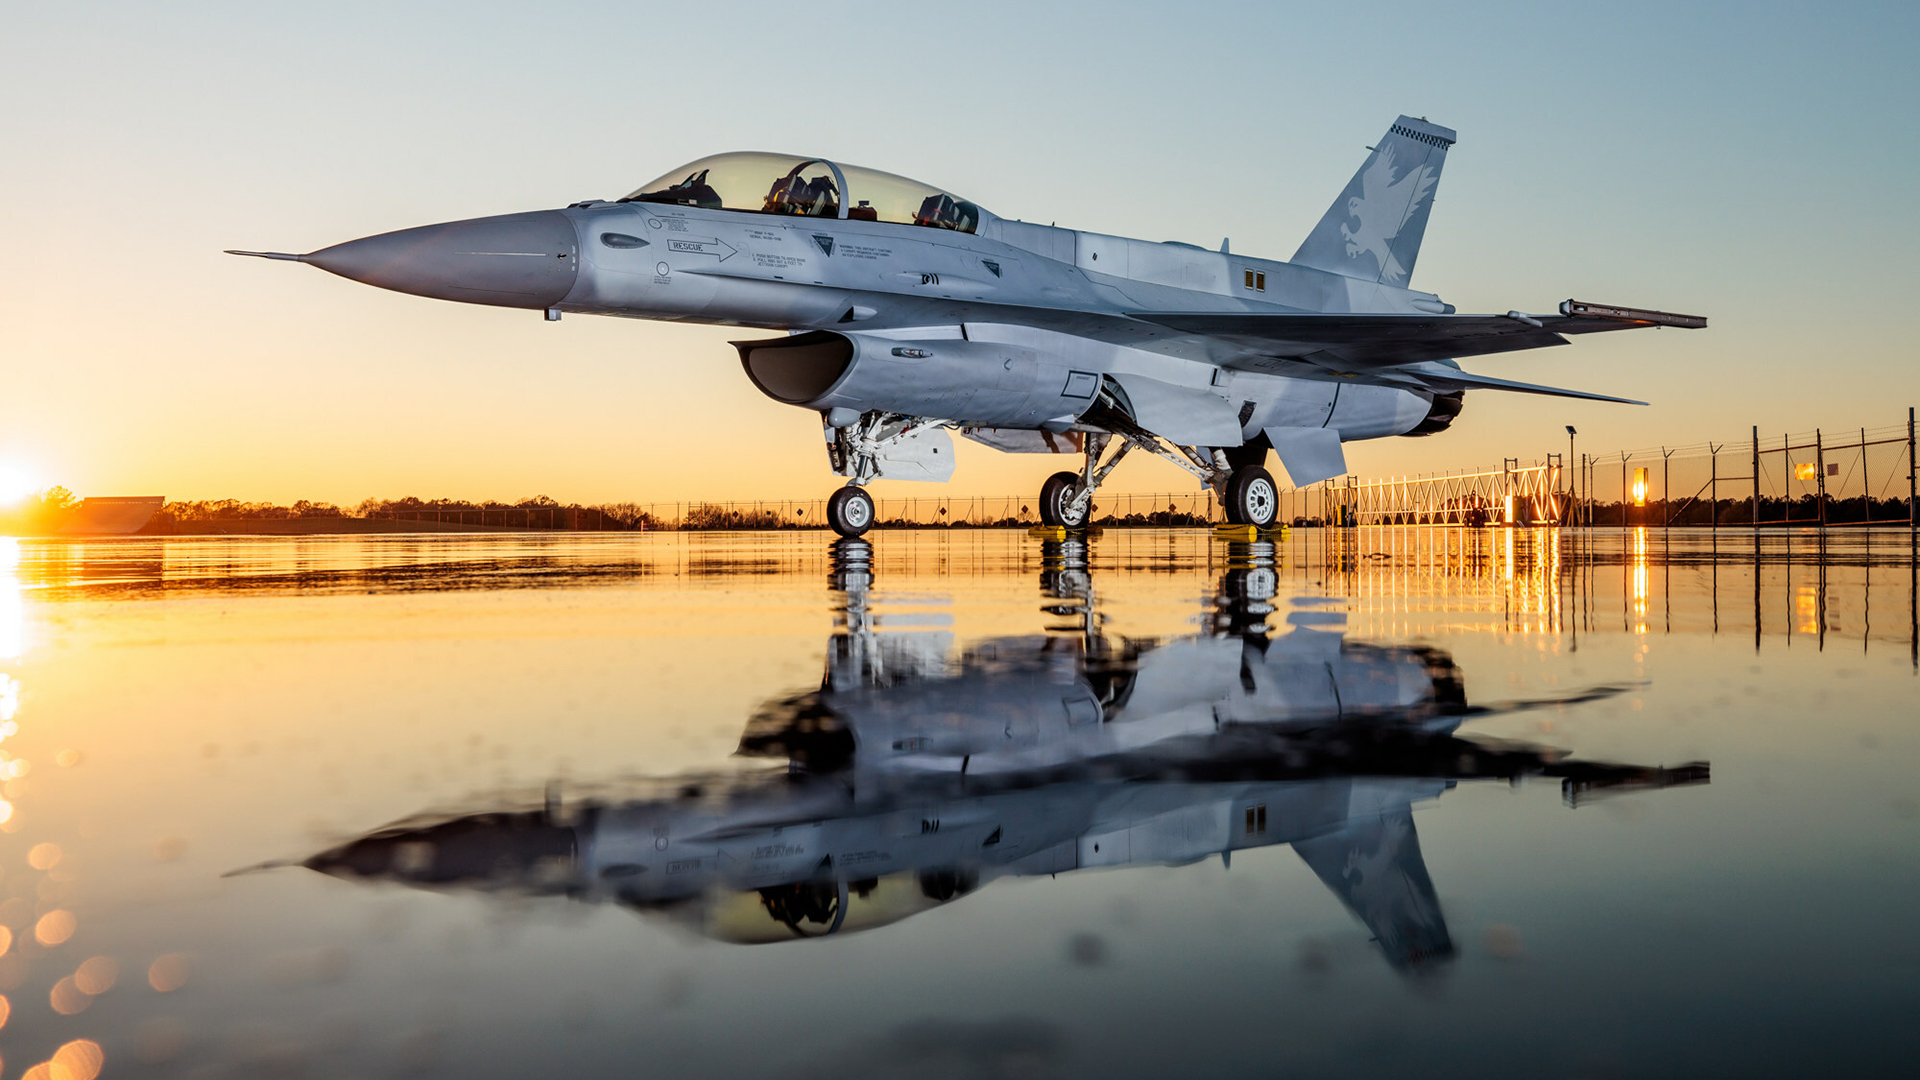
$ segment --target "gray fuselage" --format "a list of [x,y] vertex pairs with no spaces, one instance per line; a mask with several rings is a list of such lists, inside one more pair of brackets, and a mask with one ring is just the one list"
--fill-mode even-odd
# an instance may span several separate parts
[[[1226,400],[1241,429],[1229,446],[1267,426],[1334,428],[1345,441],[1403,434],[1426,419],[1434,397],[1418,391],[1342,382],[1307,364],[1257,356],[1217,337],[1189,334],[1127,318],[1134,310],[1436,313],[1447,310],[1437,296],[1281,262],[999,219],[983,212],[977,234],[894,223],[768,214],[672,205],[623,203],[579,205],[562,211],[578,235],[578,269],[571,287],[552,310],[795,331],[820,330],[893,342],[961,341],[983,347],[956,357],[955,386],[1042,397],[1019,416],[986,404],[972,416],[951,398],[916,399],[927,387],[925,358],[893,356],[892,349],[861,354],[860,366],[898,366],[897,380],[870,373],[868,395],[828,404],[881,409],[991,426],[1043,426],[1020,419],[1078,417],[1092,398],[1071,396],[1070,372],[1136,377],[1153,398],[1181,391]],[[1219,432],[1180,431],[1177,419],[1169,439],[1216,445],[1226,441]]]

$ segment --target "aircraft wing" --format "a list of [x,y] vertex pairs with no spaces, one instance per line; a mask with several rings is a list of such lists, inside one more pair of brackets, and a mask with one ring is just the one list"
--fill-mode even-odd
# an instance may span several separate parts
[[[1132,319],[1223,342],[1261,356],[1302,361],[1344,375],[1425,362],[1567,344],[1566,335],[1660,326],[1704,328],[1706,318],[1569,300],[1560,305],[1560,314],[1537,316],[1516,311],[1501,315],[1456,315],[1339,313],[1131,312]],[[1507,384],[1499,388],[1555,392],[1522,384]],[[1481,380],[1472,385],[1489,386],[1502,382]]]

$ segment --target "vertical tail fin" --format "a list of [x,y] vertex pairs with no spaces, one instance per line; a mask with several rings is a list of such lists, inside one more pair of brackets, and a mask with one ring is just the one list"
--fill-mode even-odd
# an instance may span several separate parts
[[1396,121],[1292,258],[1295,263],[1347,276],[1397,286],[1408,284],[1426,227],[1434,192],[1448,149],[1457,140],[1455,131],[1403,115]]
[[1356,818],[1332,833],[1294,842],[1295,851],[1367,926],[1393,966],[1405,970],[1452,958],[1455,948],[1420,849],[1409,805],[1388,808],[1372,819]]

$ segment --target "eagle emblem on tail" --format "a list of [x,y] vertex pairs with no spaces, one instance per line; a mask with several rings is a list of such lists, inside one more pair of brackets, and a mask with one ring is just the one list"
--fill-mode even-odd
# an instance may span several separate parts
[[1426,165],[1418,166],[1396,180],[1394,168],[1395,150],[1391,146],[1383,148],[1361,175],[1361,194],[1348,199],[1348,215],[1358,222],[1358,229],[1342,224],[1341,231],[1349,258],[1356,258],[1363,252],[1373,252],[1380,266],[1380,281],[1397,284],[1405,278],[1408,272],[1391,253],[1390,244],[1432,191],[1436,180],[1435,170]]

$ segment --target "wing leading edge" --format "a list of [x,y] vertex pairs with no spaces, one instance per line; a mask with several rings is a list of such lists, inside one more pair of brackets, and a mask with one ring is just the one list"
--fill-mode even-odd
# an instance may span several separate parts
[[[1501,315],[1453,315],[1338,313],[1135,312],[1129,317],[1186,334],[1214,339],[1252,357],[1303,363],[1340,377],[1447,392],[1469,389],[1492,389],[1634,404],[1645,402],[1475,375],[1440,361],[1568,344],[1566,336],[1647,327],[1705,328],[1707,318],[1570,300],[1561,304],[1557,315],[1531,315],[1516,311]],[[1229,359],[1227,367],[1245,366]]]
[[1195,312],[1132,312],[1130,318],[1259,350],[1263,355],[1304,361],[1344,373],[1427,361],[1483,355],[1566,344],[1566,335],[1660,326],[1704,328],[1706,318],[1569,301],[1560,306],[1561,314],[1537,316],[1515,311],[1500,315]]

